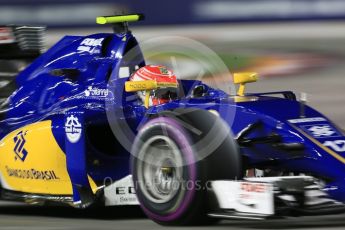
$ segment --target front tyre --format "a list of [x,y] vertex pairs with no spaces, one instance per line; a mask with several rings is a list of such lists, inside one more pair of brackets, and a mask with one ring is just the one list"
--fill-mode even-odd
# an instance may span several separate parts
[[[221,119],[207,111],[186,109],[181,113],[172,117],[165,116],[164,114],[147,122],[140,130],[133,145],[131,164],[132,173],[138,199],[144,212],[153,220],[163,225],[198,225],[211,223],[207,213],[209,209],[207,190],[209,180],[222,179],[240,179],[240,159],[236,145],[227,127]],[[200,158],[200,153],[210,145],[212,141],[208,135],[214,128],[222,137],[210,135],[214,138],[221,138],[220,144],[214,149],[210,155]],[[192,132],[196,130],[199,131],[198,135]]]

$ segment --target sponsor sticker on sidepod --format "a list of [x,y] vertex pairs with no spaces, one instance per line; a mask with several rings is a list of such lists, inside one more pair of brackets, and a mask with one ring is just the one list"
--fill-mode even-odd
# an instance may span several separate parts
[[67,117],[65,125],[65,131],[67,138],[71,143],[75,143],[78,142],[81,136],[82,130],[82,126],[80,122],[79,121],[78,117],[77,117],[73,115],[69,115],[71,116]]

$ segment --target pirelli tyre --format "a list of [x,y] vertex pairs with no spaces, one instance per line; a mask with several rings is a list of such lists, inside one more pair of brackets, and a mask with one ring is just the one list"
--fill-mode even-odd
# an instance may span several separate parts
[[141,127],[133,144],[131,160],[131,169],[138,199],[143,210],[149,218],[160,224],[167,225],[198,225],[209,224],[214,222],[206,216],[211,206],[208,191],[209,181],[227,179],[233,180],[241,178],[241,161],[237,145],[226,123],[215,114],[205,110],[195,109],[178,109],[171,112],[164,112],[153,118]]

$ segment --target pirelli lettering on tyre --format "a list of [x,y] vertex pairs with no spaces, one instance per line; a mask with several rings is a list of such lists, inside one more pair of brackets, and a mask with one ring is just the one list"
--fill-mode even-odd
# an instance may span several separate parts
[[33,169],[16,169],[10,168],[7,166],[6,165],[6,170],[9,177],[13,177],[21,179],[43,180],[47,181],[54,180],[58,180],[60,179],[56,174],[54,170],[38,170],[31,168]]

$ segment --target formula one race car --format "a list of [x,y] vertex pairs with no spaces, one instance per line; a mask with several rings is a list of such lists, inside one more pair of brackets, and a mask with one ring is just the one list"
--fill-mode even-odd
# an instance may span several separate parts
[[[204,224],[222,218],[261,219],[279,216],[294,216],[339,213],[344,212],[345,192],[345,137],[341,130],[323,115],[296,99],[295,94],[289,91],[248,94],[244,92],[245,83],[257,81],[256,73],[240,73],[233,76],[234,83],[240,85],[238,93],[233,95],[197,80],[166,81],[159,77],[148,79],[144,73],[171,76],[170,71],[160,66],[142,72],[146,64],[137,42],[126,23],[143,19],[142,15],[97,17],[98,24],[113,24],[114,33],[83,36],[67,36],[39,57],[16,77],[16,89],[1,106],[0,117],[0,158],[1,198],[43,204],[53,202],[69,204],[77,208],[85,208],[94,206],[139,205],[152,220],[162,224]],[[139,78],[134,80],[133,73],[138,73]]]

